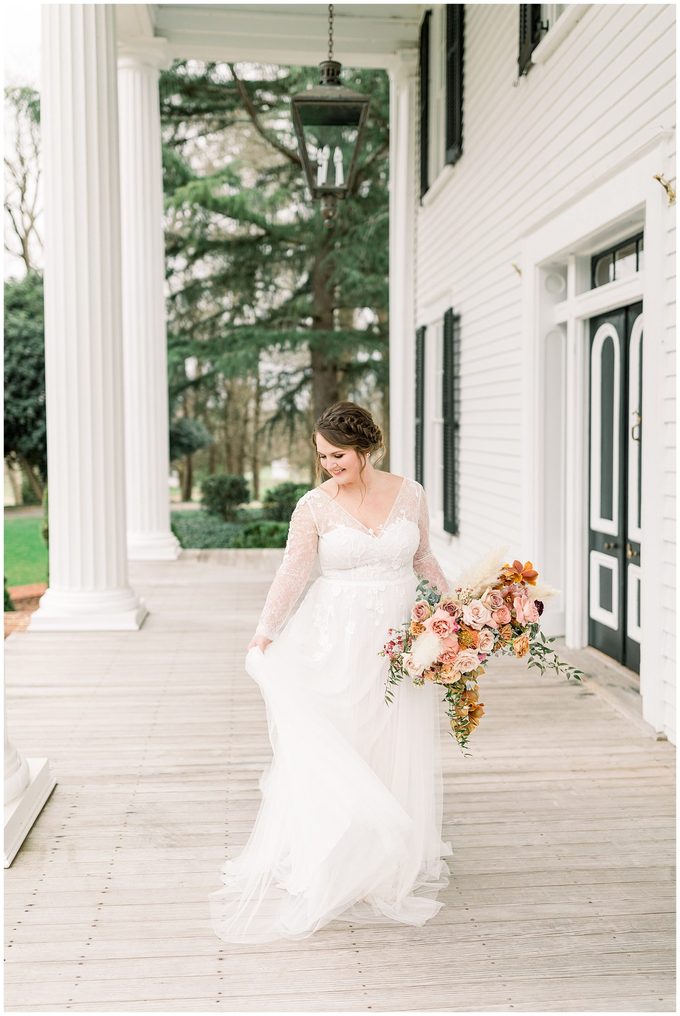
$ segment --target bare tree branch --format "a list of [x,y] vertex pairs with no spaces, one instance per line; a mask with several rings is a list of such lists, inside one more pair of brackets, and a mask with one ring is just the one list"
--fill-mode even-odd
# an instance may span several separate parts
[[19,251],[6,241],[5,247],[9,252],[23,261],[28,272],[35,268],[32,252],[35,246],[42,250],[42,241],[37,228],[40,141],[39,125],[31,114],[29,92],[24,89],[5,89],[5,103],[11,108],[14,119],[14,145],[9,157],[3,158],[8,182],[14,186],[6,186],[4,205],[7,219],[19,244]]
[[255,128],[264,140],[275,149],[296,165],[300,167],[302,166],[301,160],[298,154],[281,143],[265,129],[260,120],[259,116],[245,85],[237,75],[234,64],[229,63],[228,65],[232,74],[246,111]]

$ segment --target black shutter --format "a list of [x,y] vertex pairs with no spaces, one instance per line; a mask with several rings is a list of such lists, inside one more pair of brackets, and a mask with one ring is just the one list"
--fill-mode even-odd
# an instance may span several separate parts
[[415,479],[423,485],[424,479],[423,459],[424,449],[424,374],[425,360],[424,356],[425,350],[425,327],[420,327],[416,331],[415,382]]
[[519,5],[519,54],[518,58],[519,74],[525,74],[531,66],[531,54],[540,40],[541,4],[530,4],[528,5]]
[[419,121],[420,151],[420,197],[428,190],[429,163],[429,109],[430,25],[431,11],[427,10],[425,14],[420,30],[419,83],[420,116]]
[[445,160],[447,164],[455,163],[462,153],[464,62],[464,28],[465,4],[446,4],[446,156]]
[[459,531],[458,518],[458,474],[459,468],[458,455],[460,354],[460,315],[454,314],[453,309],[448,309],[444,316],[443,351],[443,390],[442,394],[444,475],[443,480],[443,528],[447,532],[457,536]]

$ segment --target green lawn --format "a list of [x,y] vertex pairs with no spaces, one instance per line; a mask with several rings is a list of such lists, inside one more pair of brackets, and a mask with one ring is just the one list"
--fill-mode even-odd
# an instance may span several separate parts
[[14,518],[5,516],[4,525],[4,537],[5,549],[4,570],[8,586],[23,585],[39,582],[47,582],[48,568],[48,552],[47,547],[41,535],[42,518],[38,517]]

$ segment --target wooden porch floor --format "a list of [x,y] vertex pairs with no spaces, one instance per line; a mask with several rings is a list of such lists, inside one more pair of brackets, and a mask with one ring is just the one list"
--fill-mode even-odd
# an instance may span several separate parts
[[330,925],[306,941],[252,946],[226,945],[213,934],[208,921],[207,894],[217,886],[227,843],[244,843],[258,805],[257,777],[270,756],[265,716],[259,693],[242,668],[242,659],[275,565],[253,557],[253,567],[233,568],[185,555],[176,562],[132,562],[130,579],[152,612],[137,633],[15,633],[5,642],[7,715],[10,736],[25,755],[48,755],[58,784],[6,875],[6,1008],[10,1011],[395,1011],[674,1010],[674,747],[645,734],[591,689],[511,663],[482,678],[486,715],[472,742],[473,758],[464,758],[446,733],[445,839],[453,841],[452,877],[441,913],[421,929]]

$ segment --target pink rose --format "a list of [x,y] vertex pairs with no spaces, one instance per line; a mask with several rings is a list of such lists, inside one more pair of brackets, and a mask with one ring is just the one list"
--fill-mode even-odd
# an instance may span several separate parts
[[509,608],[504,605],[493,612],[492,617],[498,626],[509,623],[511,620],[511,613]]
[[488,628],[484,628],[479,634],[478,644],[477,649],[479,653],[489,654],[493,650],[494,642],[494,635]]
[[[454,663],[458,654],[458,644],[457,639],[446,639],[447,647],[439,658],[444,665],[450,665]],[[451,642],[455,642],[455,646],[450,644]]]
[[539,621],[539,614],[534,600],[529,597],[523,607],[523,611],[525,619],[527,623],[534,623]]
[[523,625],[529,623],[526,614],[529,598],[525,592],[523,592],[519,595],[514,597],[513,602],[513,606],[518,622]]
[[456,670],[462,673],[466,673],[477,668],[479,665],[479,659],[477,653],[474,649],[461,650],[456,658],[455,665]]
[[424,600],[418,600],[412,608],[411,616],[411,620],[416,621],[425,621],[431,614],[431,609],[429,603]]
[[523,601],[521,597],[515,597],[513,600],[512,605],[516,618],[517,622],[522,625],[524,625]]
[[488,589],[482,598],[482,601],[489,610],[493,612],[503,607],[504,603],[502,592],[497,589]]
[[443,610],[448,613],[453,617],[457,617],[459,614],[459,606],[451,600],[445,600],[444,602],[440,602],[438,609]]
[[453,634],[455,629],[453,617],[447,612],[443,610],[437,609],[432,616],[423,622],[426,629],[443,639]]
[[476,630],[480,630],[491,619],[491,612],[478,598],[463,606],[463,619],[465,623]]
[[418,664],[413,659],[412,654],[408,654],[403,657],[403,668],[410,676],[419,676],[421,672]]

